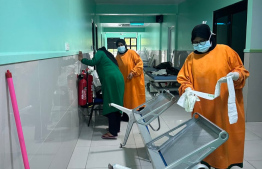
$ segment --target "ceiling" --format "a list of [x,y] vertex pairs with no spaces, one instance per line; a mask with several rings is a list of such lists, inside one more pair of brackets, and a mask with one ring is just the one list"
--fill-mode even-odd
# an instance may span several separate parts
[[123,4],[130,5],[150,5],[159,4],[157,5],[162,4],[162,5],[169,4],[178,4],[186,0],[96,0],[94,1],[98,4],[110,4],[123,5]]

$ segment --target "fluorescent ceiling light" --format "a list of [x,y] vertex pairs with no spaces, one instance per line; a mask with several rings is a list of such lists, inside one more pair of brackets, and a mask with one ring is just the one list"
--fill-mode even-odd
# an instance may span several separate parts
[[226,25],[226,23],[217,23],[217,25]]
[[143,26],[145,24],[143,23],[130,23],[131,26]]

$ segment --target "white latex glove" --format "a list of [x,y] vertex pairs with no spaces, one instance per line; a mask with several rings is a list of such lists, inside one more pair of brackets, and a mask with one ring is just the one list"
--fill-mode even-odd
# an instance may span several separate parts
[[192,93],[192,89],[189,87],[187,88],[186,88],[185,92],[186,96],[184,105],[186,113],[187,112],[191,112],[189,113],[193,112],[193,109],[196,101],[200,101],[200,100],[196,95]]
[[227,74],[227,78],[228,76],[232,76],[232,78],[235,82],[236,81],[239,79],[239,73],[237,72],[231,72]]

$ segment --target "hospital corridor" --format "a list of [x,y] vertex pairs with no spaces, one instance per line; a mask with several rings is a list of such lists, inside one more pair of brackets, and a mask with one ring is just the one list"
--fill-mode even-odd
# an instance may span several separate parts
[[84,0],[14,0],[10,1],[2,0],[0,6],[0,169],[242,169],[262,169],[262,114],[261,110],[262,58],[262,40],[261,35],[262,19],[262,0],[256,0]]

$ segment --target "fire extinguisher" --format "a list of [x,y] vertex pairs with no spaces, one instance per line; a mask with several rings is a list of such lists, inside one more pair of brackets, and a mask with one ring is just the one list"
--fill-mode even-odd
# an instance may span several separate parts
[[88,91],[87,99],[87,103],[92,103],[93,101],[93,91],[92,90],[93,76],[89,74],[87,76],[87,93]]
[[87,79],[87,75],[86,72],[88,71],[88,67],[87,70],[82,70],[81,74],[82,74],[84,79]]
[[85,77],[84,74],[80,74],[78,77],[78,104],[81,106],[85,106],[87,103],[87,82],[85,78],[83,77]]

